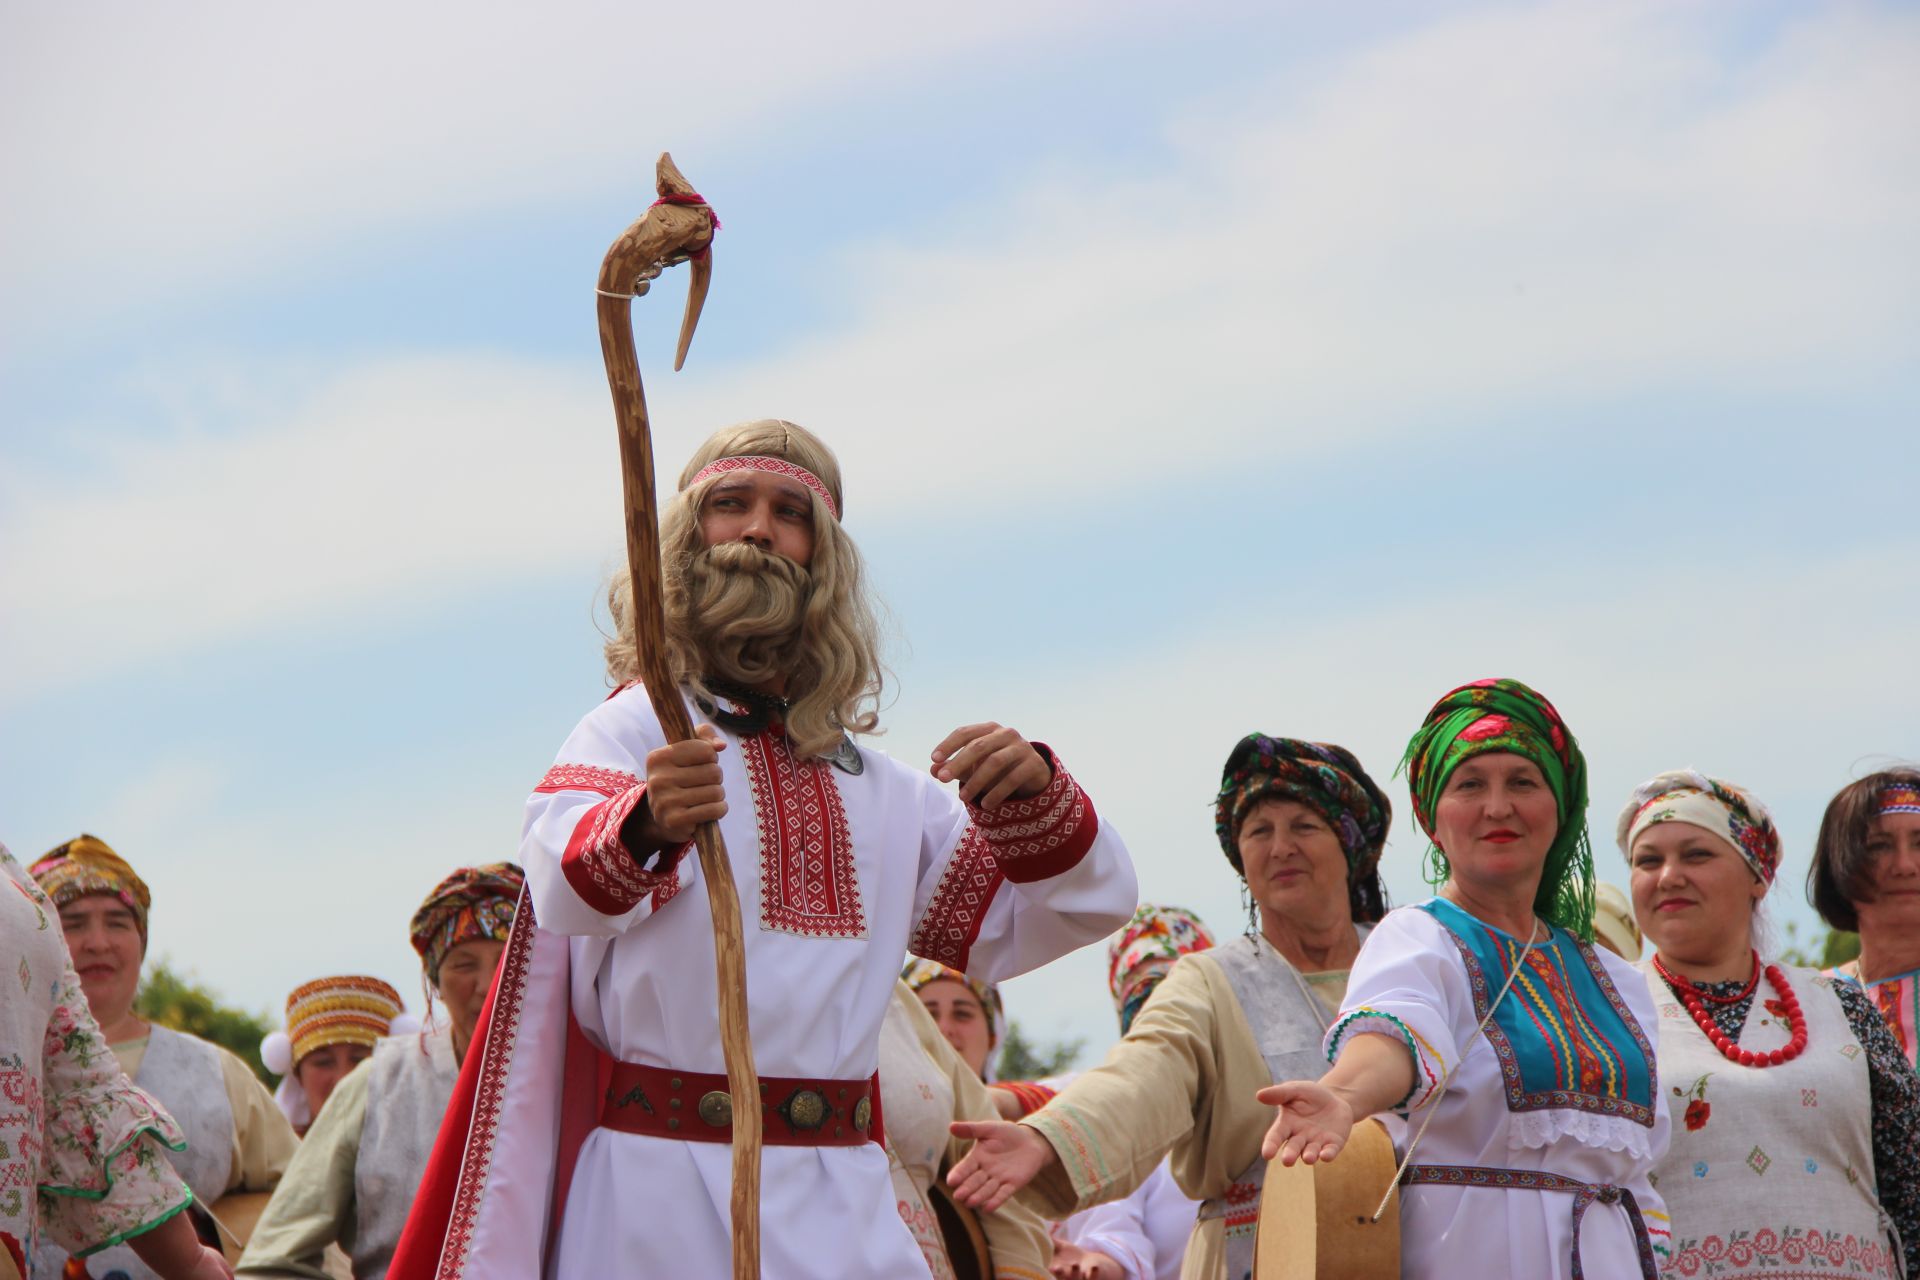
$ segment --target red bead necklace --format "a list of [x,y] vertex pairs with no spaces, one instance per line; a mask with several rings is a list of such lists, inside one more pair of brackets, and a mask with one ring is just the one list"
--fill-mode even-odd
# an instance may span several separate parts
[[[1783,1064],[1796,1058],[1805,1050],[1808,1040],[1807,1025],[1798,1000],[1777,965],[1766,965],[1764,973],[1786,1010],[1791,1036],[1788,1045],[1770,1051],[1758,1052],[1740,1048],[1719,1028],[1705,1008],[1704,1000],[1714,999],[1726,1004],[1739,997],[1711,997],[1700,991],[1687,979],[1670,971],[1655,954],[1654,967],[1676,992],[1690,1015],[1706,1037],[1724,1057],[1743,1066],[1764,1067]],[[1760,967],[1756,953],[1754,963],[1756,972],[1743,995],[1752,992],[1757,985]]]

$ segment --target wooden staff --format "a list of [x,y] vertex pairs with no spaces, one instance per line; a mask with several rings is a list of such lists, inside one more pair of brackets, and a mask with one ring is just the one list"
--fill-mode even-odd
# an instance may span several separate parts
[[[692,738],[692,724],[666,661],[661,555],[649,421],[631,328],[630,304],[666,266],[691,262],[690,288],[674,368],[681,369],[711,281],[710,243],[719,224],[706,204],[663,152],[656,171],[660,200],[614,242],[603,262],[596,291],[599,333],[619,430],[637,668],[668,742]],[[715,942],[721,1039],[731,1098],[733,1145],[731,1206],[734,1280],[757,1280],[759,1273],[759,1198],[762,1116],[748,1023],[746,972],[739,900],[729,857],[716,823],[702,823],[694,837],[710,903]]]

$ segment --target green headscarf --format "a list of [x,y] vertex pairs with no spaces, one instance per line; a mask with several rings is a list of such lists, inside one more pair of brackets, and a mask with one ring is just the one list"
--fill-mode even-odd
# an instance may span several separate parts
[[[1586,760],[1552,703],[1519,681],[1509,679],[1483,679],[1453,690],[1436,702],[1410,741],[1399,767],[1407,776],[1417,821],[1432,840],[1438,801],[1452,772],[1470,756],[1505,751],[1523,756],[1539,767],[1558,806],[1559,828],[1548,850],[1534,908],[1548,922],[1591,942],[1596,886],[1586,821],[1588,794]],[[1428,883],[1438,886],[1449,876],[1446,853],[1434,842],[1429,848],[1426,873]]]

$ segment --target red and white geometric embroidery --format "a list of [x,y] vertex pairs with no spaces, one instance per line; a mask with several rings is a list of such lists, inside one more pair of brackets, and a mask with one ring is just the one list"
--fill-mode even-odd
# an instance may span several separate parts
[[830,764],[820,759],[796,759],[782,733],[764,732],[745,738],[740,746],[751,784],[760,838],[761,928],[814,938],[861,938],[868,934],[845,814]]
[[490,1175],[503,1107],[507,1064],[514,1055],[530,965],[535,918],[530,896],[523,894],[517,913],[524,927],[513,929],[497,974],[490,1025],[485,1027],[483,1057],[464,1157],[460,1167],[442,1250],[435,1280],[456,1280],[464,1274],[477,1224],[477,1212]]
[[969,824],[943,872],[927,908],[908,943],[910,952],[964,972],[991,902],[1006,878],[992,848],[978,828]]
[[644,784],[633,784],[623,792],[588,808],[577,822],[560,861],[567,882],[589,908],[606,915],[621,915],[677,877],[677,865],[690,845],[671,851],[661,870],[643,870],[622,842],[622,826],[645,795]]
[[551,794],[569,790],[591,791],[610,798],[617,796],[639,784],[640,780],[636,775],[618,770],[578,764],[555,764],[547,772],[534,792]]
[[1097,817],[1089,801],[1068,772],[1050,756],[1054,774],[1047,788],[1034,797],[1008,802],[991,811],[968,806],[974,824],[989,844],[1008,879],[1023,884],[1060,874],[1078,863],[1092,847],[1098,828]]

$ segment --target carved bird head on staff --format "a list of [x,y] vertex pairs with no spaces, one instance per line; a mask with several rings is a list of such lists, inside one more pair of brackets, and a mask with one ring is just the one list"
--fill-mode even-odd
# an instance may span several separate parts
[[603,263],[598,289],[605,297],[645,296],[653,279],[665,268],[684,263],[691,264],[686,308],[676,350],[675,370],[681,370],[711,282],[712,270],[711,243],[719,225],[718,218],[675,165],[669,153],[662,153],[657,164],[656,183],[659,199],[615,241]]

